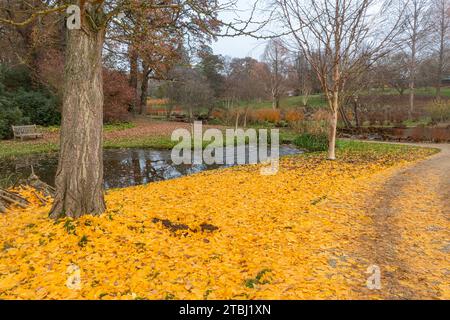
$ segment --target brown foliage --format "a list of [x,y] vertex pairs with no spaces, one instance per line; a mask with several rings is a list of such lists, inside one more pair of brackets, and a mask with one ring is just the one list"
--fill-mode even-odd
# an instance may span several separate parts
[[130,116],[129,109],[133,102],[135,95],[135,91],[129,84],[127,76],[119,71],[105,69],[103,70],[104,92],[104,121],[109,122],[124,121],[128,120]]
[[253,111],[251,114],[250,119],[255,122],[263,122],[265,121],[274,123],[278,123],[281,119],[281,115],[280,110],[266,109],[258,109],[260,110]]
[[284,118],[289,123],[295,123],[300,121],[304,119],[304,113],[300,111],[294,110],[291,110],[287,111]]

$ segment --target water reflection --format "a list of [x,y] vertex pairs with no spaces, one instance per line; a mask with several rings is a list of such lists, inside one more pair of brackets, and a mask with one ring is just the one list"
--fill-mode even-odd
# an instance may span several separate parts
[[[207,170],[226,167],[229,165],[220,165],[216,164],[212,165],[174,165],[171,160],[171,150],[139,149],[108,149],[104,151],[104,180],[105,188],[118,188],[146,184],[151,182],[171,179]],[[58,157],[57,152],[52,154],[27,156],[18,158],[13,161],[0,161],[0,178],[8,177],[13,180],[28,177],[31,172],[31,165],[33,166],[36,174],[45,182],[54,186],[54,177],[57,169]],[[301,151],[291,146],[284,145],[280,147],[280,156],[300,153]],[[248,146],[246,149],[246,161],[248,164]],[[227,148],[224,149],[224,159],[227,153]],[[235,150],[235,159],[237,156],[237,150]]]

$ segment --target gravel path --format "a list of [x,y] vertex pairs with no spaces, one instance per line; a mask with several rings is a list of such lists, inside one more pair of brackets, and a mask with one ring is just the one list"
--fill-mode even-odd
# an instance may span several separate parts
[[374,236],[366,249],[372,255],[371,260],[380,267],[382,288],[379,292],[384,299],[449,299],[450,293],[450,144],[415,144],[415,146],[440,148],[441,152],[412,166],[397,171],[380,185],[373,185],[378,191],[368,199],[368,213],[373,219]]

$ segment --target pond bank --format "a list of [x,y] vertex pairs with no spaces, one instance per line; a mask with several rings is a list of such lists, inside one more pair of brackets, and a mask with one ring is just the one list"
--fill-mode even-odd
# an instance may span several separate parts
[[364,139],[380,141],[392,141],[415,142],[424,142],[443,143],[450,142],[450,126],[446,127],[407,127],[409,128],[391,127],[387,128],[383,127],[348,128],[343,128],[339,129],[339,136],[343,138],[358,139]]

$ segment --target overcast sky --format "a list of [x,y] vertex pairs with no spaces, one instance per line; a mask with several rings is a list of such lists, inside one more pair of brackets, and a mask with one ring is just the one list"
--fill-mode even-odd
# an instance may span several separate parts
[[[258,40],[248,36],[240,36],[236,37],[221,37],[212,45],[214,52],[225,56],[238,57],[242,58],[248,56],[258,59],[260,59],[264,51],[264,48],[267,41],[263,40]],[[255,0],[237,0],[236,10],[221,13],[220,18],[229,23],[235,19],[247,20],[248,19]],[[258,0],[258,10],[254,17],[256,21],[262,21],[268,18],[266,14],[262,11],[269,1],[265,0]],[[222,0],[223,3],[230,0]]]
[[249,37],[240,36],[235,38],[220,38],[217,42],[212,45],[215,54],[220,54],[226,56],[237,57],[241,58],[249,56],[256,59],[260,59],[263,53],[266,42]]

